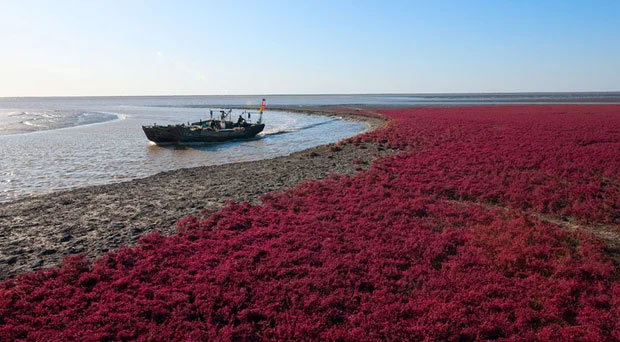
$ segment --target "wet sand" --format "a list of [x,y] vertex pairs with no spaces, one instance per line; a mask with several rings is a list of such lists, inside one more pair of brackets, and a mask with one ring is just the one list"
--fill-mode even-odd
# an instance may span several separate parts
[[[0,204],[0,279],[39,269],[58,266],[65,256],[84,252],[91,257],[97,257],[122,245],[129,246],[134,245],[140,236],[154,230],[167,235],[175,233],[175,223],[178,218],[191,214],[202,216],[221,208],[230,200],[258,203],[261,195],[290,188],[304,181],[324,178],[330,174],[354,174],[368,167],[374,159],[391,151],[378,151],[373,144],[364,144],[360,148],[344,142],[335,149],[325,145],[298,152],[288,156],[265,160],[176,170],[161,173],[145,178],[119,183],[74,189]],[[289,111],[295,111],[317,115],[335,115],[344,119],[364,121],[371,130],[383,126],[387,121],[372,116],[372,112],[358,108],[299,108],[281,107]]]

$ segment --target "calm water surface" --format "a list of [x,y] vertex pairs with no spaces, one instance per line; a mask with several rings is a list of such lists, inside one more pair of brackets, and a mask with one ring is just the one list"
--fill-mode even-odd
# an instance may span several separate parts
[[[318,145],[335,141],[358,134],[367,128],[364,124],[327,117],[313,116],[266,110],[262,120],[266,122],[266,128],[256,139],[214,144],[161,147],[149,142],[140,127],[147,124],[172,124],[209,118],[208,109],[181,107],[90,103],[81,99],[74,101],[69,99],[53,103],[28,103],[23,106],[3,106],[0,99],[0,203],[57,190],[122,181],[148,176],[163,171],[189,167],[273,158]],[[257,113],[251,118],[258,119]]]

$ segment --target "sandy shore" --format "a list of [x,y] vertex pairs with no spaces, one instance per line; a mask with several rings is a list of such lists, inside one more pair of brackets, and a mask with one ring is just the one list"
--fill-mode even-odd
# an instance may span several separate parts
[[[200,215],[216,210],[230,201],[247,201],[258,203],[258,198],[265,193],[285,190],[307,180],[323,178],[332,173],[351,175],[367,167],[376,157],[391,152],[378,150],[369,143],[360,148],[349,144],[342,144],[338,150],[325,145],[298,152],[288,156],[265,160],[176,170],[160,173],[146,178],[113,184],[81,188],[0,204],[0,279],[26,272],[59,265],[65,256],[82,253],[97,257],[122,245],[129,246],[135,243],[140,236],[155,229],[164,234],[175,233],[175,223],[178,218],[189,214]],[[365,121],[371,130],[383,126],[386,121],[376,117],[363,115],[365,110],[358,108],[283,108],[275,108],[320,115],[336,115],[344,119]]]

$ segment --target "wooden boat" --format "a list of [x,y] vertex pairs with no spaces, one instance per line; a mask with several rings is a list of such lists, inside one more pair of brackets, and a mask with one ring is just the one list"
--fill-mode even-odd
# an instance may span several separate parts
[[142,126],[144,132],[148,139],[158,144],[193,143],[221,142],[238,139],[246,139],[253,138],[264,129],[265,124],[261,122],[262,116],[257,123],[249,123],[240,116],[238,122],[226,121],[226,116],[230,116],[231,111],[226,112],[222,111],[222,120],[209,120],[196,122],[189,124],[165,125],[156,125]]

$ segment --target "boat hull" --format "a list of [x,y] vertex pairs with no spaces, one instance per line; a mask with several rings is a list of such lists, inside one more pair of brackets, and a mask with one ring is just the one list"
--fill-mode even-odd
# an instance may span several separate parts
[[187,143],[198,143],[221,142],[232,140],[253,138],[264,129],[265,124],[253,124],[245,127],[237,127],[229,129],[224,129],[214,130],[209,128],[205,128],[193,126],[173,125],[167,126],[142,126],[144,132],[148,139],[158,144]]

